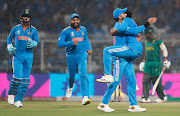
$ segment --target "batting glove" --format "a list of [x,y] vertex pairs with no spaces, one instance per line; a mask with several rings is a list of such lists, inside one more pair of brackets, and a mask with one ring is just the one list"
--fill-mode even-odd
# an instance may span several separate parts
[[142,71],[144,71],[144,68],[145,62],[141,62],[139,66],[139,70]]
[[14,50],[16,50],[15,46],[14,48],[12,44],[13,43],[9,44],[8,43],[7,48],[10,54],[14,56],[16,51]]
[[167,60],[165,61],[164,62],[164,66],[167,67],[168,70],[171,64],[171,62]]
[[37,46],[37,42],[31,39],[31,38],[28,40],[27,47],[28,48],[32,48]]

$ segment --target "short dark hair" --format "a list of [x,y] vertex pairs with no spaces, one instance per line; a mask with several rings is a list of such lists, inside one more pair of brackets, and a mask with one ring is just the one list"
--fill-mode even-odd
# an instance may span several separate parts
[[128,9],[125,13],[128,15],[126,16],[132,18],[132,14],[134,14],[130,11]]
[[115,19],[114,17],[114,19],[116,22],[119,21],[119,18]]

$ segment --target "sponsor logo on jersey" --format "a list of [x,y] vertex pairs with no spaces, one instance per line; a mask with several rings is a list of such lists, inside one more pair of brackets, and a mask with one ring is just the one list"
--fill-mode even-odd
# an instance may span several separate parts
[[150,46],[151,47],[145,47],[145,50],[154,50],[154,47]]
[[75,36],[73,31],[72,33],[71,31],[71,37]]
[[83,37],[76,37],[74,38],[71,39],[74,40],[83,41]]
[[84,36],[84,32],[82,32],[82,36]]
[[29,39],[29,37],[23,36],[18,36],[18,40],[24,40],[28,41]]
[[28,35],[31,35],[31,32],[29,30]]
[[19,31],[18,29],[17,34],[20,35],[20,30]]

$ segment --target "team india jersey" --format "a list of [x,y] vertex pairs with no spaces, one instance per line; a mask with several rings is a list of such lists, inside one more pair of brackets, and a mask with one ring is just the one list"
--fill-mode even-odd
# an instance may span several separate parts
[[146,58],[147,61],[160,61],[160,55],[159,57],[160,47],[161,43],[162,45],[162,40],[160,38],[154,37],[155,38],[150,41],[145,40],[145,44]]
[[[142,54],[143,47],[141,42],[138,42],[136,39],[137,35],[133,35],[131,36],[127,36],[127,41],[128,47],[129,47],[140,54]],[[128,27],[137,27],[136,23],[130,18],[128,17],[123,20],[129,24]],[[144,28],[143,26],[143,28],[141,27],[143,30]]]
[[[116,33],[114,37],[113,35],[113,46],[126,46],[127,45],[126,42],[126,35],[125,37],[124,33]],[[114,26],[114,30],[115,29],[119,28],[117,27],[120,26],[120,23],[118,22],[116,22]]]
[[10,33],[7,39],[7,45],[12,43],[12,39],[15,37],[15,46],[14,46],[16,49],[16,53],[21,52],[33,52],[32,48],[27,48],[27,45],[28,41],[30,38],[38,43],[38,36],[37,29],[34,27],[33,26],[29,27],[25,30],[21,24],[20,24],[16,26],[15,26],[12,28]]
[[[58,45],[56,46],[61,47],[66,47],[66,53],[70,53],[74,54],[81,53],[85,51],[91,50],[91,47],[89,42],[86,28],[82,26],[78,26],[80,27],[80,31],[79,29],[78,31],[70,26],[67,27],[62,31],[58,40]],[[76,45],[74,45],[73,40],[78,40],[78,44]]]

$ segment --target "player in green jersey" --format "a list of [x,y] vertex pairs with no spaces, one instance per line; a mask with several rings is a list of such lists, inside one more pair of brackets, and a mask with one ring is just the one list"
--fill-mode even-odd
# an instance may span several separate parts
[[[159,76],[161,72],[162,62],[159,55],[160,49],[163,53],[163,63],[168,69],[171,64],[171,62],[167,60],[168,52],[165,45],[159,37],[158,39],[155,35],[154,37],[154,29],[151,27],[149,27],[144,31],[146,39],[145,42],[145,56],[143,62],[141,62],[139,67],[140,69],[140,71],[144,71],[143,76],[143,81],[142,79],[143,87],[142,94],[142,98],[140,102],[151,102],[151,100],[149,98],[149,92],[151,88],[151,80],[153,84],[153,86]],[[166,98],[165,95],[163,91],[164,88],[162,84],[161,79],[156,90],[157,93],[159,98],[155,100],[157,101],[155,102],[162,102],[166,100],[167,100],[167,96]]]

